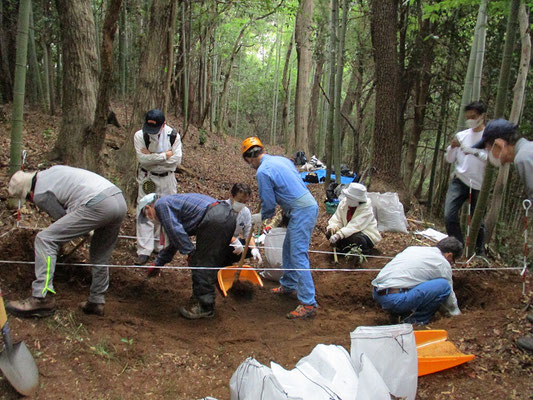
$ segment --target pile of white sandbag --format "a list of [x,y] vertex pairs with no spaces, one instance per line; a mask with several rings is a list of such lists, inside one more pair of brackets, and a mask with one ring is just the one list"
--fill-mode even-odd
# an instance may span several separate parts
[[270,368],[261,364],[253,358],[248,358],[237,368],[230,381],[231,400],[390,400],[392,395],[398,398],[415,400],[417,385],[417,353],[412,324],[391,325],[393,326],[359,327],[351,334],[351,350],[350,355],[342,346],[318,344],[310,354],[300,360],[292,370],[287,370],[273,361]]

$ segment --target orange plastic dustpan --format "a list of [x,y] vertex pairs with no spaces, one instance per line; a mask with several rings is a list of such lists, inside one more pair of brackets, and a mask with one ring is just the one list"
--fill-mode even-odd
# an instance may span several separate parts
[[465,354],[456,348],[454,344],[448,341],[447,331],[443,330],[426,330],[422,331],[414,331],[417,348],[418,360],[418,376],[426,375],[454,367],[472,360],[476,356],[469,354]]
[[243,265],[245,256],[248,250],[250,241],[253,233],[252,229],[250,229],[243,252],[241,253],[241,257],[237,267],[240,269],[235,269],[235,267],[224,267],[218,271],[217,275],[219,286],[224,297],[226,297],[230,288],[231,288],[236,281],[246,281],[250,282],[254,285],[257,285],[263,288],[263,283],[255,269],[247,265]]
[[246,265],[242,265],[243,270],[235,270],[234,267],[225,267],[219,270],[217,275],[218,279],[219,286],[223,295],[223,296],[227,296],[227,292],[233,285],[235,281],[248,281],[263,288],[263,284],[262,280],[253,267]]

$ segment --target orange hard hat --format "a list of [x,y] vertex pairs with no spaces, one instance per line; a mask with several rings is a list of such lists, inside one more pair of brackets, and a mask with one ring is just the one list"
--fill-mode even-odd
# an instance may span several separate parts
[[253,147],[258,146],[264,149],[264,147],[262,143],[258,137],[249,137],[245,139],[244,139],[241,145],[241,153],[243,154]]

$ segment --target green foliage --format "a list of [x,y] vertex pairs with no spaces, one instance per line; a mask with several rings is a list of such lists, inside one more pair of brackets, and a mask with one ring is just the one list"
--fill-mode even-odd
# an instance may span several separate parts
[[133,338],[121,338],[121,342],[122,342],[130,346],[133,344]]
[[366,256],[362,251],[360,246],[353,244],[351,246],[347,247],[348,251],[346,253],[346,257],[354,257],[354,262],[358,265],[368,260]]
[[48,128],[44,130],[43,130],[41,134],[42,134],[43,138],[48,141],[49,140],[51,139],[53,132],[53,130],[49,128]]
[[199,130],[199,144],[202,146],[206,144],[207,140],[207,131],[203,128]]

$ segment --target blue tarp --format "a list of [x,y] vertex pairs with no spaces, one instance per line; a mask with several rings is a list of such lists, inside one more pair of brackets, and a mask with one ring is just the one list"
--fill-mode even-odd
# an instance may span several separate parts
[[[311,172],[316,174],[319,180],[319,183],[323,183],[323,177],[325,180],[326,173],[326,169],[319,169],[317,170],[308,172],[306,171],[300,173],[300,174],[303,180],[309,172]],[[357,175],[355,174],[354,173],[354,177],[349,177],[341,176],[341,184],[348,184],[353,182]],[[330,175],[332,182],[334,182],[336,178],[335,174]],[[307,182],[303,181],[307,184],[309,183]]]

